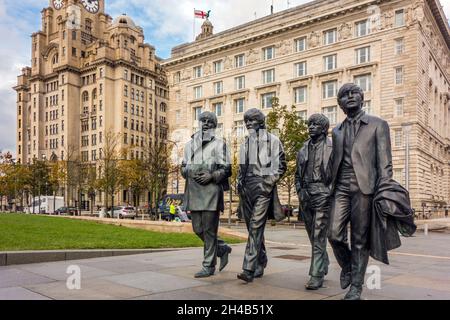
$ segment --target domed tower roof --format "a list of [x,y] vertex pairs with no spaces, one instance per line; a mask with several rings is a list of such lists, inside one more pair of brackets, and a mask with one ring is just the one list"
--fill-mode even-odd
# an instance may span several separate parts
[[201,30],[202,28],[202,32],[196,37],[196,40],[199,40],[207,38],[212,36],[213,34],[213,29],[214,29],[213,25],[208,18],[207,18],[202,25]]
[[132,28],[136,28],[136,24],[134,22],[130,17],[125,14],[123,14],[119,16],[113,21],[113,26],[127,26]]

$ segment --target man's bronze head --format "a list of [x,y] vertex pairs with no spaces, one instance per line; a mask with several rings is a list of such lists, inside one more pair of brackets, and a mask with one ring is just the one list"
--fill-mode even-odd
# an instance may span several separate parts
[[204,112],[199,115],[199,120],[201,124],[202,130],[204,132],[215,129],[217,126],[218,121],[215,113],[207,111]]
[[312,139],[314,139],[322,135],[326,136],[328,132],[330,124],[329,120],[325,115],[321,114],[314,114],[309,117],[308,122],[308,126],[309,134]]
[[360,87],[353,83],[348,83],[343,85],[340,89],[338,93],[338,103],[341,108],[346,115],[353,115],[357,113],[362,109],[364,102],[364,92]]
[[244,121],[247,128],[247,130],[252,130],[259,131],[259,129],[264,129],[266,128],[265,121],[265,116],[259,109],[255,108],[250,108],[244,115]]

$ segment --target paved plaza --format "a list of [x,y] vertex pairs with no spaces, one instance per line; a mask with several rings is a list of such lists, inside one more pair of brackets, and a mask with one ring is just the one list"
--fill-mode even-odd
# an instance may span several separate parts
[[[341,299],[346,292],[339,287],[339,269],[330,247],[331,266],[323,288],[317,291],[308,291],[303,287],[307,280],[310,260],[310,250],[305,230],[286,226],[268,226],[266,232],[269,261],[264,277],[248,285],[236,279],[236,274],[241,271],[245,244],[234,245],[229,264],[226,269],[212,277],[204,279],[194,279],[193,274],[200,269],[203,252],[201,248],[187,249],[126,256],[112,257],[0,267],[0,299],[160,299],[167,300],[230,299],[269,299],[283,300],[298,299],[318,300],[323,299]],[[368,265],[381,267],[381,289],[364,289],[363,298],[367,300],[392,299],[450,299],[450,234],[431,232],[427,235],[419,231],[414,238],[402,238],[403,246],[390,253],[390,266],[383,265],[371,259]],[[81,273],[80,289],[68,289],[67,280],[70,274],[66,273],[69,266],[79,266]],[[232,228],[245,234],[245,228],[241,225]]]

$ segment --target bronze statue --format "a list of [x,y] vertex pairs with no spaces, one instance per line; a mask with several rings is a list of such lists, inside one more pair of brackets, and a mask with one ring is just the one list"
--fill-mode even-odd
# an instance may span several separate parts
[[[333,147],[332,156],[328,167],[331,177],[331,190],[332,196],[328,237],[334,253],[341,268],[340,283],[343,290],[352,285],[343,299],[350,300],[359,300],[361,296],[369,255],[388,264],[386,251],[400,246],[398,231],[405,235],[411,235],[415,230],[408,192],[392,179],[392,160],[390,135],[388,123],[384,120],[374,116],[366,114],[362,109],[364,102],[364,94],[360,87],[351,82],[342,86],[338,93],[338,103],[346,115],[346,119],[332,130]],[[347,234],[347,227],[350,222],[351,229],[351,250],[348,245]],[[391,211],[383,210],[383,206]]]
[[248,282],[252,282],[254,278],[262,277],[268,261],[264,241],[264,230],[267,219],[273,217],[279,221],[284,217],[278,197],[276,184],[286,171],[286,162],[283,147],[279,139],[274,135],[265,130],[265,115],[259,110],[254,108],[247,111],[244,115],[244,120],[249,133],[240,149],[240,168],[238,178],[238,190],[240,197],[240,212],[245,220],[249,234],[243,264],[243,272],[237,275],[238,279]]
[[327,138],[329,126],[329,121],[327,117],[322,114],[313,114],[308,120],[308,124],[310,139],[306,141],[297,156],[297,167],[295,178],[296,190],[300,200],[301,212],[312,248],[312,254],[310,268],[309,272],[310,278],[305,287],[310,290],[316,290],[322,287],[325,276],[328,272],[329,258],[326,250],[327,240],[327,231],[329,219],[330,199],[329,176],[327,172],[328,163],[331,155],[332,147],[331,139]]
[[215,114],[210,112],[205,112],[200,115],[201,130],[195,133],[185,147],[183,163],[181,169],[182,176],[186,179],[185,192],[185,202],[186,210],[191,212],[193,230],[204,243],[204,257],[202,270],[195,274],[196,278],[208,277],[214,274],[217,257],[220,257],[220,272],[227,265],[229,253],[233,250],[226,243],[217,236],[220,212],[224,210],[224,191],[229,190],[229,183],[228,179],[231,175],[231,165],[228,147],[224,141],[215,136],[215,130],[217,126],[217,118]]

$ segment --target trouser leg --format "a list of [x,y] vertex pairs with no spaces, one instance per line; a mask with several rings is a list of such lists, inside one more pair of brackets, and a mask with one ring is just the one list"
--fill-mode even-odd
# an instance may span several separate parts
[[329,241],[339,265],[345,272],[349,272],[351,269],[351,252],[348,245],[347,234],[347,227],[350,220],[350,213],[351,205],[349,193],[341,190],[336,190],[334,195],[331,200],[330,221],[328,233]]
[[219,216],[218,212],[206,211],[201,212],[191,212],[192,219],[192,223],[194,231],[197,235],[204,243],[204,255],[203,266],[206,268],[211,268],[215,267],[218,248],[218,244],[217,235],[219,220]]
[[324,277],[328,272],[329,259],[326,248],[327,242],[328,211],[317,210],[315,213],[314,222],[312,249],[312,267],[310,270],[310,275],[313,276]]
[[243,265],[243,269],[249,271],[254,272],[259,263],[259,259],[260,253],[266,248],[263,246],[264,236],[264,231],[267,219],[267,213],[270,202],[270,197],[262,195],[258,195],[256,199],[252,212],[251,218],[249,220],[249,232],[247,245]]
[[361,286],[364,284],[364,279],[369,258],[369,238],[370,222],[372,201],[372,197],[362,194],[360,191],[352,195],[351,207],[352,205],[351,216],[351,253],[352,285]]

